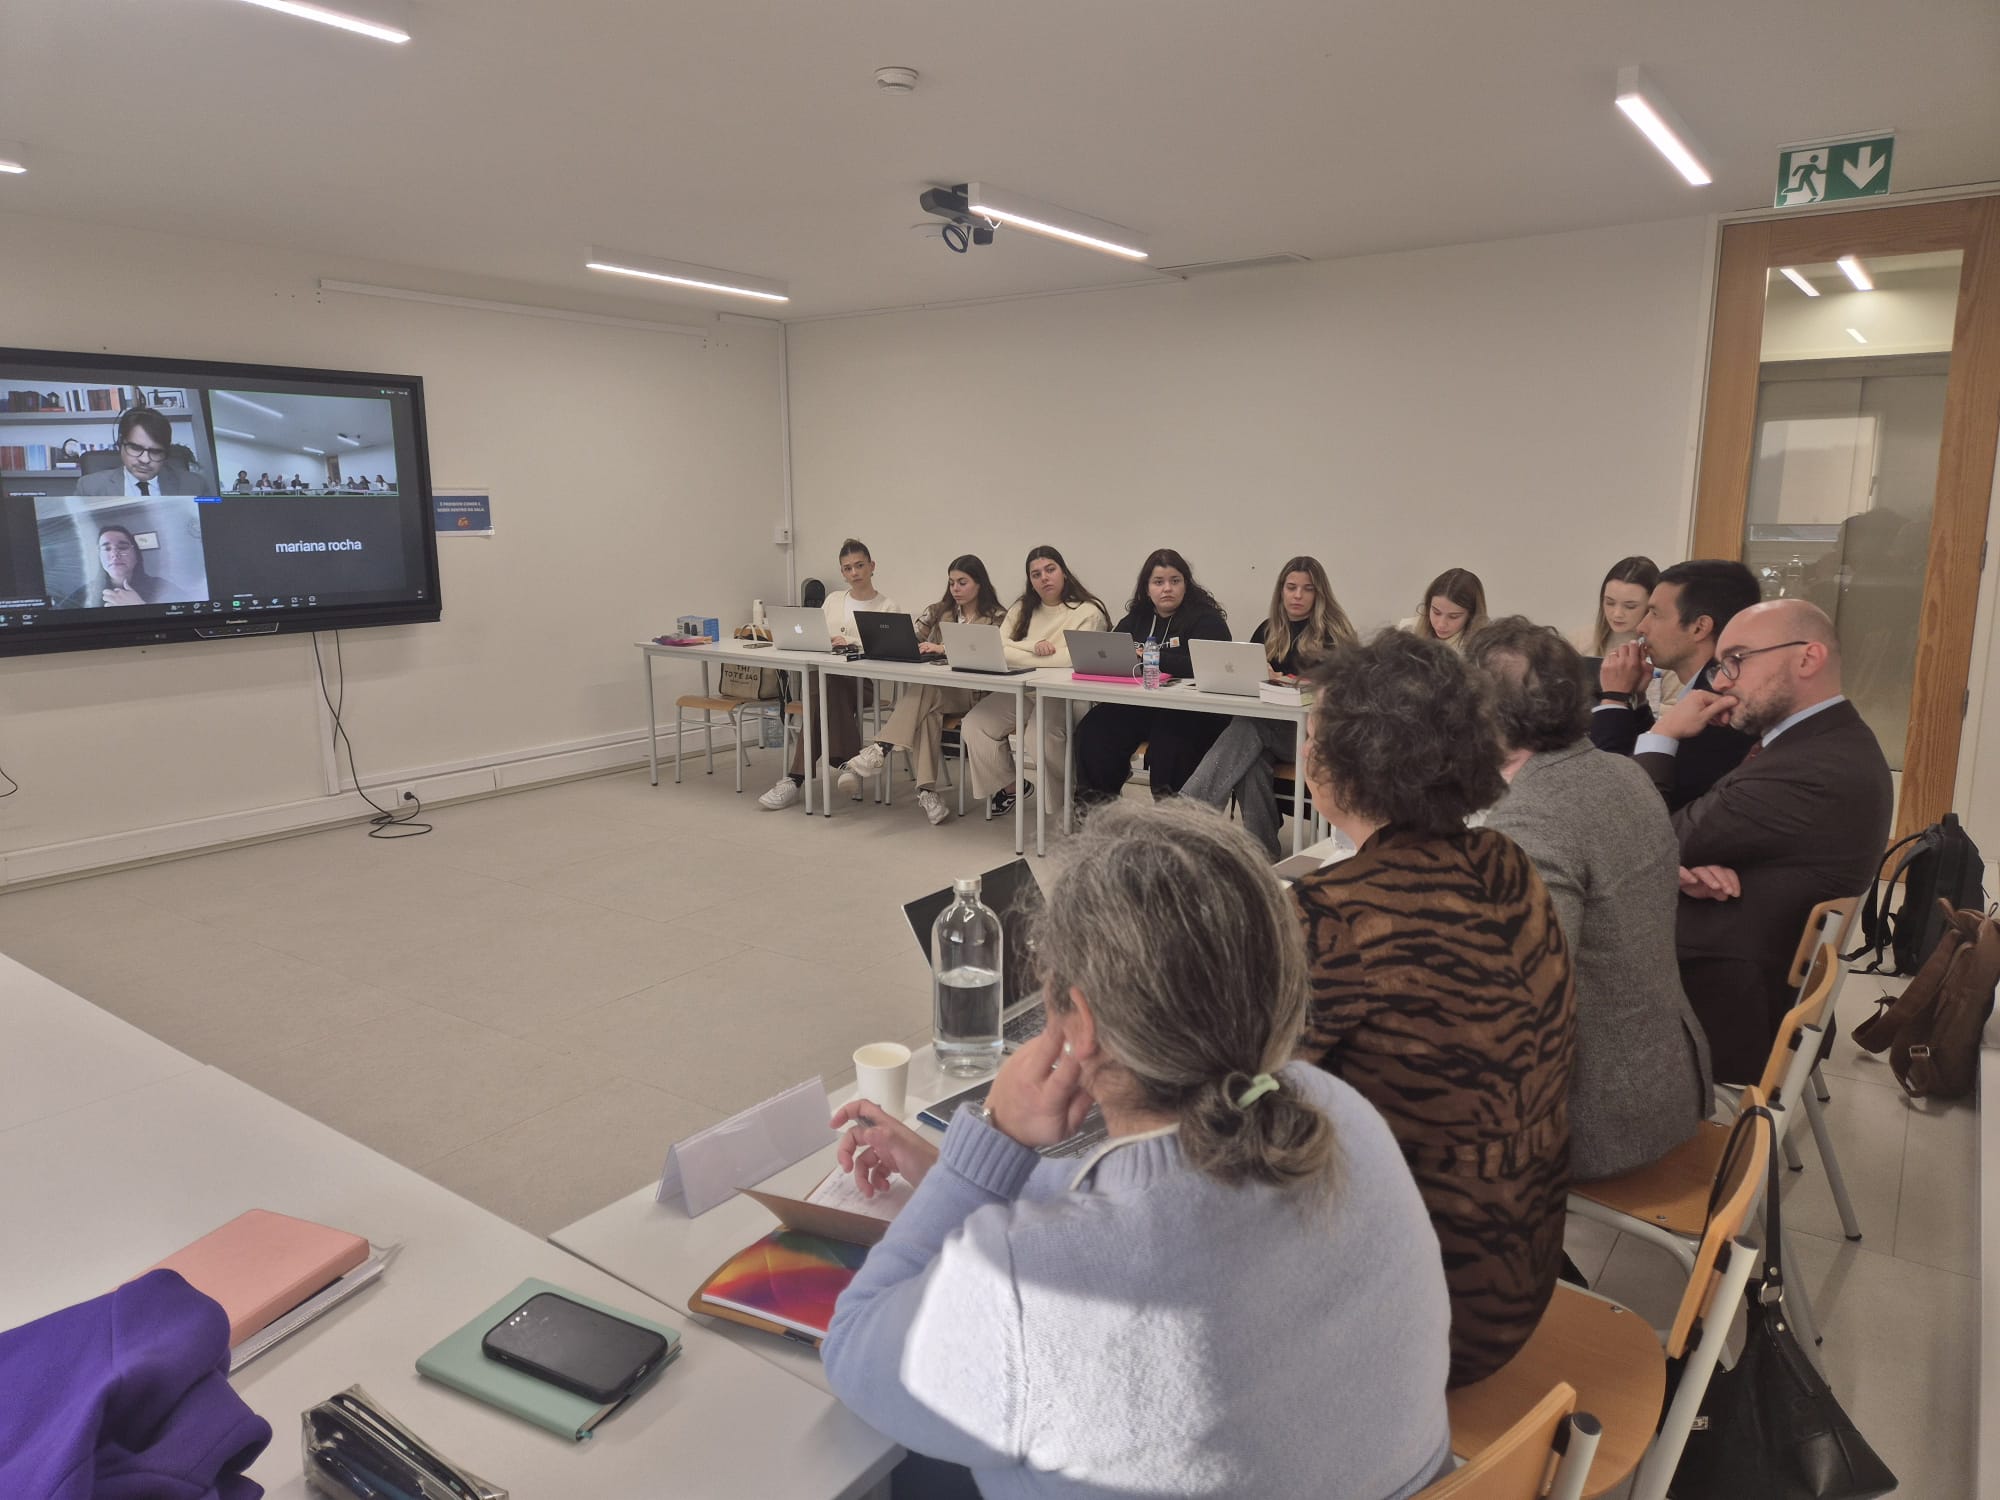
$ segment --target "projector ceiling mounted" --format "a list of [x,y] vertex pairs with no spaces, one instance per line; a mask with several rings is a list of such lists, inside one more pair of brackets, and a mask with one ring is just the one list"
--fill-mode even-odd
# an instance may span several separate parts
[[925,213],[947,220],[943,235],[948,248],[964,254],[971,245],[991,244],[995,230],[1003,225],[1136,262],[1149,259],[1139,235],[1125,227],[978,182],[925,190],[918,202]]

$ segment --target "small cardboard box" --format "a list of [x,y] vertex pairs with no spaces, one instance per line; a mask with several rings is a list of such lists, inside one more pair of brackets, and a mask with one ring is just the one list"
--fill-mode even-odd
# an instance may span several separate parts
[[720,642],[720,626],[718,618],[692,615],[681,615],[677,622],[677,633],[683,636],[703,636],[710,640]]

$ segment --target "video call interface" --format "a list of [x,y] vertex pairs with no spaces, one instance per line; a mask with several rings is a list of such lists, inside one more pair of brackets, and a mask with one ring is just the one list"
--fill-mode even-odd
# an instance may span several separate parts
[[408,388],[314,385],[277,378],[126,380],[104,370],[60,372],[0,363],[0,632],[81,619],[75,611],[115,609],[161,618],[244,614],[423,598],[423,525],[412,392]]

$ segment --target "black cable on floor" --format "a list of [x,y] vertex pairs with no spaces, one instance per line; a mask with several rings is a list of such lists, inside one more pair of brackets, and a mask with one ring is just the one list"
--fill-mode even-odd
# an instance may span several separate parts
[[344,744],[351,778],[356,792],[378,815],[369,820],[369,838],[397,838],[418,836],[433,831],[433,824],[417,821],[423,810],[421,800],[413,796],[411,809],[404,811],[381,807],[363,788],[355,763],[354,749],[342,721],[345,685],[340,632],[335,630],[333,636],[336,652],[337,700],[328,687],[318,632],[313,633],[313,646],[321,691],[333,720],[333,740],[336,756]]

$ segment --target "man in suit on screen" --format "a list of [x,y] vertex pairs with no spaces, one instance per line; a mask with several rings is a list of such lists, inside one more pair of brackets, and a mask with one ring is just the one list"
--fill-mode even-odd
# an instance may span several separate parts
[[1756,1082],[1793,994],[1788,972],[1806,917],[1819,902],[1862,894],[1874,877],[1891,827],[1891,774],[1875,736],[1842,692],[1840,648],[1833,621],[1807,600],[1779,599],[1744,609],[1725,628],[1715,655],[1714,692],[1691,688],[1635,746],[1635,759],[1663,790],[1672,784],[1681,747],[1713,724],[1726,723],[1754,740],[1742,764],[1672,815],[1682,862],[1676,944],[1683,986],[1709,1037],[1717,1082]]
[[173,440],[171,424],[165,415],[151,408],[135,407],[124,412],[118,423],[117,451],[122,466],[102,469],[81,476],[73,492],[80,496],[112,496],[195,495],[201,489],[187,473],[168,462]]

